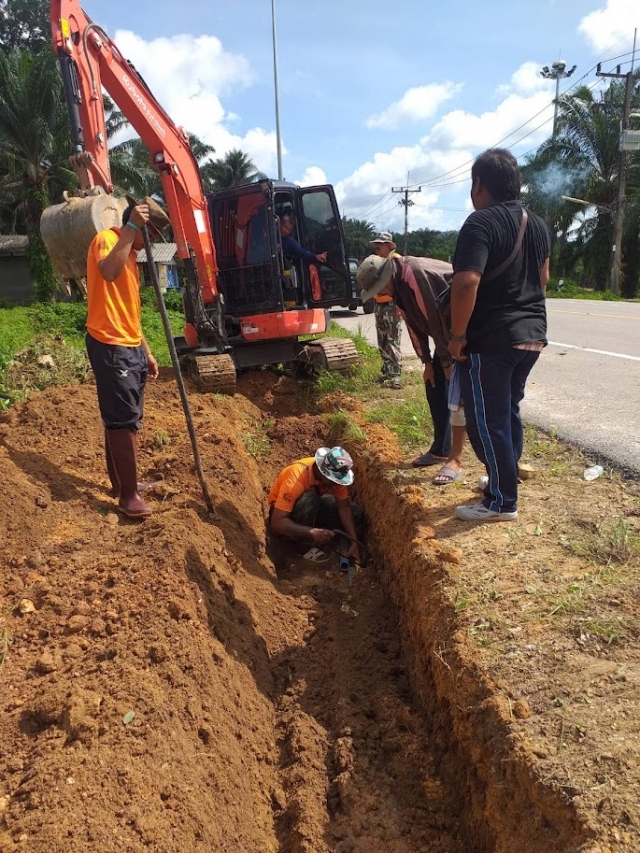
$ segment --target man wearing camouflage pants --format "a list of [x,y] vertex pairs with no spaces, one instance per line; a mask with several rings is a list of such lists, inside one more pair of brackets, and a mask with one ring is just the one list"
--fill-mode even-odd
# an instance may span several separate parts
[[[401,349],[401,318],[393,298],[386,295],[382,296],[374,295],[377,339],[382,361],[381,376],[376,380],[381,384],[387,384],[394,389],[401,389],[402,356]],[[380,232],[372,242],[373,253],[383,258],[389,257],[392,253],[399,258],[391,233],[387,232]]]

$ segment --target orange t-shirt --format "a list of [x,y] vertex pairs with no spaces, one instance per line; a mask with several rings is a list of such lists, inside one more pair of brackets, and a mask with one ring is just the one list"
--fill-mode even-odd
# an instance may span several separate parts
[[112,283],[104,279],[99,268],[99,262],[108,256],[116,245],[120,235],[120,228],[100,231],[93,240],[89,248],[87,260],[87,292],[88,314],[86,326],[92,337],[105,344],[135,347],[141,344],[142,336],[140,316],[140,279],[136,259],[136,252],[132,249],[122,272]]
[[320,494],[331,493],[338,500],[348,500],[348,490],[346,486],[337,484],[333,485],[324,479],[316,480],[313,473],[314,456],[293,462],[281,472],[271,490],[268,499],[269,504],[287,513],[291,513],[298,498],[306,491],[313,488]]

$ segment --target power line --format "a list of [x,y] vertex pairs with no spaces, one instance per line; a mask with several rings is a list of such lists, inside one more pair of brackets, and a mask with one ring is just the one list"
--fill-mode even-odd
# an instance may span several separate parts
[[[474,162],[475,157],[463,163],[446,172],[423,181],[409,185],[412,187],[425,186],[455,173]],[[553,100],[535,114],[500,140],[489,147],[497,147],[537,118],[543,112],[553,105]],[[563,95],[575,88],[599,66],[597,62],[589,69],[569,87],[563,93]],[[510,144],[515,145],[547,123],[547,119],[544,122],[519,140]],[[600,60],[608,62],[620,58],[633,55],[633,51],[629,51],[611,59]],[[625,40],[625,36],[611,47],[607,49],[606,53],[615,48],[620,42]]]
[[[407,189],[425,186],[434,189],[438,189],[466,182],[468,178],[467,174],[459,178],[456,173],[461,174],[461,170],[474,162],[474,157],[448,171],[414,184],[408,184]],[[631,56],[633,58],[629,62],[633,63],[634,50],[626,52],[606,59],[599,60],[561,94],[565,95],[576,88],[597,68],[600,62],[611,62]],[[376,201],[357,213],[359,217],[369,217],[375,215],[378,220],[392,210],[394,206],[387,208],[383,211],[376,211],[386,200],[392,191],[388,190]],[[554,104],[553,100],[535,114],[490,147],[497,147],[519,131],[528,125]],[[548,119],[545,120],[510,145],[515,146],[547,124]],[[612,50],[627,38],[625,35],[604,52],[602,56]],[[517,156],[521,159],[536,150],[535,147]],[[436,183],[449,176],[458,179],[440,183]],[[589,88],[593,89],[598,83],[597,79]]]
[[391,195],[391,191],[387,190],[379,199],[371,204],[367,207],[360,211],[358,215],[363,216],[367,215],[373,211],[377,207],[384,203],[387,197],[387,196]]

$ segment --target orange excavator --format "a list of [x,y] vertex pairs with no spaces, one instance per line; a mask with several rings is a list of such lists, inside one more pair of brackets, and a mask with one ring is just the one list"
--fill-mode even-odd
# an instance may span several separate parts
[[[352,340],[320,337],[306,343],[300,338],[327,331],[329,307],[350,305],[354,301],[338,207],[331,185],[302,188],[284,181],[263,180],[206,197],[187,133],[174,125],[134,67],[100,26],[92,22],[76,0],[51,0],[52,41],[60,64],[74,150],[70,161],[79,178],[80,192],[43,211],[41,234],[58,272],[65,280],[85,277],[88,246],[98,230],[118,225],[126,201],[115,197],[109,164],[106,120],[102,92],[106,91],[148,148],[153,165],[158,169],[175,240],[184,271],[183,301],[185,318],[184,335],[175,341],[185,369],[201,390],[234,393],[237,369],[282,362],[293,363],[304,372],[348,371],[359,358]],[[283,257],[280,234],[280,218],[292,216],[299,241],[314,254],[327,253],[327,263],[319,266]]]

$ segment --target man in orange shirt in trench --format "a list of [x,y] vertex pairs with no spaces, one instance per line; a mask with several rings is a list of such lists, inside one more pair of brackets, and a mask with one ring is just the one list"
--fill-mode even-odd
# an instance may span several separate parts
[[105,451],[107,467],[114,497],[118,498],[120,509],[129,517],[146,517],[153,509],[140,498],[137,478],[137,435],[143,415],[144,391],[147,378],[157,379],[158,366],[142,333],[139,287],[140,283],[136,252],[145,247],[141,228],[150,223],[158,232],[170,223],[160,206],[147,197],[141,205],[128,196],[129,206],[123,213],[123,227],[100,231],[90,245],[87,260],[87,299],[88,307],[86,347],[96,381],[98,401],[105,430]]
[[334,539],[334,529],[344,530],[351,540],[348,548],[342,552],[344,556],[353,558],[360,563],[361,555],[357,544],[354,540],[358,538],[357,529],[363,527],[364,517],[361,509],[349,500],[348,488],[354,481],[353,461],[349,453],[341,447],[320,447],[314,456],[296,461],[281,471],[269,494],[269,522],[271,530],[277,535],[294,540],[311,539],[314,545],[326,545]]

